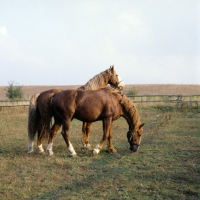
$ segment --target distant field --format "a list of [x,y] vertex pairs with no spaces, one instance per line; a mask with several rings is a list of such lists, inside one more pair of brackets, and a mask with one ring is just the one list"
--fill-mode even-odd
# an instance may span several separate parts
[[[175,95],[180,94],[187,95],[200,94],[200,85],[187,85],[167,84],[128,84],[130,85],[126,85],[126,87],[124,90],[124,92],[135,89],[133,90],[137,91],[138,96],[139,95],[153,95],[151,94],[158,95]],[[54,88],[67,89],[76,89],[80,86],[78,85],[70,85],[66,86],[23,86],[22,91],[23,89],[24,94],[27,99],[31,99],[30,98],[33,94],[37,93],[50,89]],[[5,88],[8,86],[0,86],[0,99],[6,99],[6,95]]]

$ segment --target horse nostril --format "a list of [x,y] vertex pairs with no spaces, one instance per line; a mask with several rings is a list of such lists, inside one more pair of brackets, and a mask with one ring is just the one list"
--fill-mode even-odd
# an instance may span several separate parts
[[130,149],[132,152],[136,152],[138,149],[139,148],[134,148],[134,146],[131,146]]
[[134,151],[134,147],[131,146],[130,149],[132,151]]

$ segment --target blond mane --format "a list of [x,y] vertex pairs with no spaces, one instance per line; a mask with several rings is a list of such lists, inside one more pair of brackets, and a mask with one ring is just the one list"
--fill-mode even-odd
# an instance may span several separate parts
[[104,86],[105,85],[105,81],[106,77],[109,72],[107,69],[106,71],[104,71],[96,75],[92,78],[84,85],[81,87],[84,87],[85,90],[94,90],[99,89],[100,86]]

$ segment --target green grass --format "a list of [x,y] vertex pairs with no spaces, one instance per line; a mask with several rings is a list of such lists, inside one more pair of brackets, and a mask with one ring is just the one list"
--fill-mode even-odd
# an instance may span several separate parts
[[[123,117],[113,123],[113,143],[117,153],[113,154],[107,153],[105,144],[100,154],[95,157],[92,156],[92,151],[81,150],[81,130],[82,122],[75,120],[71,123],[70,134],[70,139],[78,155],[74,158],[69,157],[66,146],[59,131],[55,139],[53,148],[55,155],[50,157],[46,154],[38,154],[35,146],[35,151],[32,155],[27,154],[27,108],[3,108],[0,113],[0,199],[57,199],[61,200],[70,199],[142,199],[200,199],[200,114],[197,109],[191,109],[179,110],[168,107],[162,107],[162,110],[155,106],[150,107],[139,105],[138,110],[141,117],[141,121],[146,123],[144,127],[144,135],[142,139],[141,146],[137,153],[130,153],[126,135],[128,126]],[[102,137],[102,122],[97,122],[92,125],[91,140],[92,147],[95,147]]]

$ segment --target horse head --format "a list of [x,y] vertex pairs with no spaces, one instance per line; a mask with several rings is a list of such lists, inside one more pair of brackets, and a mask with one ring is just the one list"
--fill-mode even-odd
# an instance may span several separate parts
[[113,65],[108,69],[109,75],[110,73],[110,78],[108,83],[113,87],[115,87],[121,90],[124,89],[125,85],[125,84],[120,77],[119,75],[118,77],[118,75],[114,69],[114,65]]
[[130,145],[130,150],[134,152],[138,151],[140,146],[141,138],[143,133],[143,129],[144,123],[140,125],[138,125],[140,126],[136,128],[134,132],[130,131],[127,132],[127,138]]

